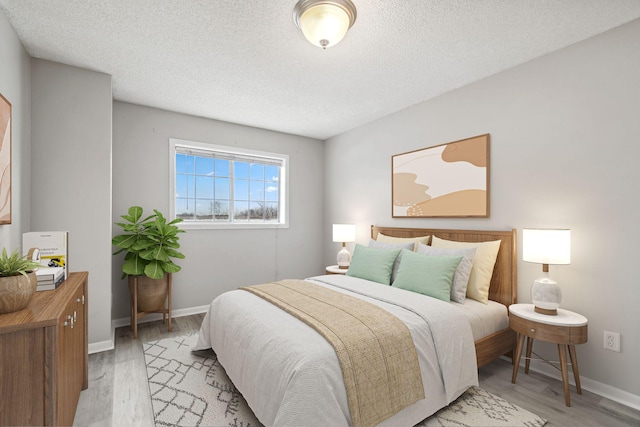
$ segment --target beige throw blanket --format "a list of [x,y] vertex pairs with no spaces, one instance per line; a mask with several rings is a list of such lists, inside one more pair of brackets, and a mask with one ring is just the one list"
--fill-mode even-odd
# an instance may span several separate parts
[[405,407],[425,397],[417,354],[408,328],[399,319],[383,309],[360,299],[301,280],[284,280],[277,282],[241,288],[270,302],[314,328],[334,347],[339,360],[345,384],[352,425],[357,427],[373,426],[390,417]]

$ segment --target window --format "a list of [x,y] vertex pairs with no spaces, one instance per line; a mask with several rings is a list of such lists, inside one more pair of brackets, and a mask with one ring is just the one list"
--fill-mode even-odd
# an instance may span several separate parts
[[284,155],[175,139],[170,139],[171,167],[171,214],[173,218],[182,218],[187,228],[267,227],[287,227],[286,192],[286,173],[288,156]]

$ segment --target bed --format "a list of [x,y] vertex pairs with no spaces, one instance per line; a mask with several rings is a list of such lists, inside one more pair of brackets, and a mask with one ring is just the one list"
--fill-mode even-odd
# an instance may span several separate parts
[[[405,238],[424,236],[435,236],[449,240],[465,242],[472,242],[501,241],[492,276],[489,291],[489,300],[496,302],[508,308],[509,305],[517,303],[517,281],[516,230],[499,231],[410,228],[384,227],[371,225],[371,238],[376,239],[379,233],[390,236]],[[516,335],[508,326],[508,321],[505,327],[479,338],[475,342],[477,362],[477,366],[481,367],[501,356],[507,354],[511,355],[516,343]]]
[[[353,424],[350,411],[351,396],[347,396],[337,352],[323,336],[303,322],[255,294],[243,289],[225,293],[214,299],[203,322],[196,349],[214,348],[220,362],[259,420],[265,425],[344,426]],[[389,286],[377,285],[361,278],[338,275],[316,276],[305,280],[314,286],[330,289],[335,293],[345,294],[345,298],[361,299],[390,313],[406,325],[414,342],[419,365],[420,386],[425,395],[379,422],[354,424],[387,426],[416,424],[457,398],[469,387],[477,384],[477,368],[504,354],[511,352],[515,346],[515,335],[508,327],[507,306],[516,301],[516,284],[515,230],[501,231],[449,230],[371,226],[371,236],[374,240],[380,234],[401,238],[432,236],[453,241],[472,242],[501,241],[489,289],[490,306],[504,313],[504,320],[491,327],[472,325],[471,319],[479,317],[485,304],[471,302],[463,304],[445,303],[432,298]]]

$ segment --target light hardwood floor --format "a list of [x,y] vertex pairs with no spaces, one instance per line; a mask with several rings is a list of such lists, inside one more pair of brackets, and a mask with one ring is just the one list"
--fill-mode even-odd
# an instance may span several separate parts
[[[161,321],[139,324],[139,338],[134,340],[129,327],[117,328],[115,350],[89,355],[89,388],[81,393],[74,424],[76,426],[153,426],[154,422],[147,382],[142,343],[167,337],[182,335],[199,330],[204,315],[194,315],[173,319],[173,332],[169,332]],[[479,370],[480,387],[536,414],[548,420],[548,427],[581,426],[640,426],[640,412],[584,390],[582,395],[576,394],[575,387],[571,387],[571,407],[564,406],[563,387],[561,382],[534,372],[526,376],[522,370],[518,375],[517,384],[511,384],[512,365],[508,361],[500,359],[493,362]]]

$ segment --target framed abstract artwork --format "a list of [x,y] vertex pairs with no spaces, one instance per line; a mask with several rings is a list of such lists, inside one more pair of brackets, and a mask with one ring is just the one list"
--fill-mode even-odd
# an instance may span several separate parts
[[11,224],[11,133],[11,128],[12,124],[11,119],[11,103],[0,93],[0,224]]
[[461,140],[392,156],[392,218],[456,217],[489,217],[489,133]]

